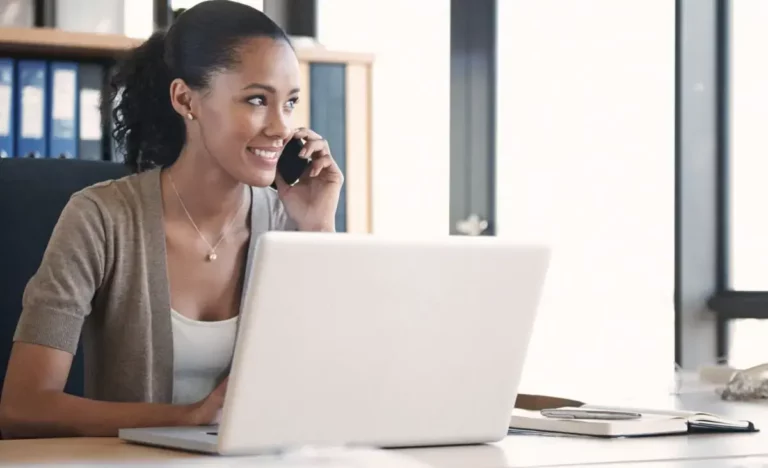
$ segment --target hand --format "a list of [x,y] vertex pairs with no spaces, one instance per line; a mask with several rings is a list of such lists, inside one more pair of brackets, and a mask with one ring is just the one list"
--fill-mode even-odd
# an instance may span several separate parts
[[300,231],[335,231],[335,217],[344,178],[339,168],[333,159],[327,141],[310,129],[300,128],[293,134],[292,138],[303,138],[306,142],[299,156],[313,161],[294,186],[289,186],[278,173],[276,177],[276,183],[278,194],[284,205],[288,216],[296,222]]
[[228,381],[228,376],[204,399],[199,402],[189,406],[189,425],[197,426],[218,425],[220,413],[224,403]]

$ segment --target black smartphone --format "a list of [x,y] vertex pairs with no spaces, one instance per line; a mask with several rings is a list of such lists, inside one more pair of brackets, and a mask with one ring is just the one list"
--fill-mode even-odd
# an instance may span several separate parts
[[[285,146],[277,163],[277,171],[283,179],[288,185],[292,185],[297,182],[300,177],[311,162],[307,159],[299,157],[299,151],[303,148],[304,144],[302,140],[297,138],[292,138]],[[272,187],[276,189],[276,183],[272,183]]]

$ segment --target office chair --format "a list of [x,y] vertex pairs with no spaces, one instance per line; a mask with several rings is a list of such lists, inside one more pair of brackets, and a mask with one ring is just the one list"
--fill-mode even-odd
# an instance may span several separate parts
[[[52,231],[66,203],[74,192],[101,181],[119,178],[130,173],[126,166],[112,162],[58,159],[9,158],[0,160],[0,390],[3,384],[12,345],[12,340],[22,307],[22,297],[27,282],[38,268]],[[82,352],[80,346],[75,357],[65,391],[74,395],[82,396],[84,391],[84,372]]]

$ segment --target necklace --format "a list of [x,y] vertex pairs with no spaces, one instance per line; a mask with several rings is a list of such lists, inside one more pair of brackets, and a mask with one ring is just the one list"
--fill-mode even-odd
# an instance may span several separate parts
[[225,227],[218,241],[212,246],[202,233],[194,221],[191,215],[187,209],[176,187],[170,172],[169,170],[168,175],[172,187],[181,205],[193,227],[201,238],[209,248],[209,252],[205,257],[208,262],[214,262],[217,258],[216,249],[224,239],[232,226],[242,205],[247,197],[243,197],[243,202],[235,211],[231,219]]

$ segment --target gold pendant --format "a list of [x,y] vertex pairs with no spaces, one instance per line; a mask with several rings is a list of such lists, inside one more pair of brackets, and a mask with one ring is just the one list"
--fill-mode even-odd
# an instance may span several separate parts
[[216,260],[217,258],[217,256],[215,252],[211,252],[206,256],[206,260],[210,262],[212,262]]

